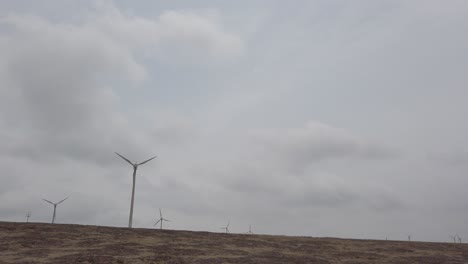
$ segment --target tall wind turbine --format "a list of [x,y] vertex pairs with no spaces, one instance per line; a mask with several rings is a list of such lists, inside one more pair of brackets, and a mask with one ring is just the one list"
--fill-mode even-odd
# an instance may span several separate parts
[[116,152],[114,153],[116,154],[127,162],[133,166],[133,180],[132,191],[131,202],[129,219],[129,223],[128,227],[131,228],[132,226],[133,213],[134,197],[135,189],[136,173],[138,166],[142,165],[156,158],[156,156],[153,157],[147,160],[140,163],[133,163],[128,159]]
[[56,209],[57,205],[68,199],[69,197],[66,198],[57,203],[54,203],[48,200],[44,199],[41,199],[53,205],[54,207],[53,215],[52,220],[52,224],[54,224],[56,215]]
[[220,228],[221,229],[225,230],[227,234],[228,232],[229,234],[229,229],[230,221],[228,221],[228,223],[226,227]]
[[163,218],[161,209],[159,207],[160,217],[158,221],[153,225],[156,226],[159,222],[160,224],[160,229],[164,228],[163,227],[163,221],[171,222],[169,221],[171,220],[168,220],[164,218]]

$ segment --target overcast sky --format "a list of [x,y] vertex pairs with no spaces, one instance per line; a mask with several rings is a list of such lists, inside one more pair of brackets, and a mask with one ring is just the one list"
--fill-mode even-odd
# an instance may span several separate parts
[[468,240],[468,121],[468,1],[459,0],[256,1],[125,1],[19,0],[0,2],[0,221],[24,221],[28,210],[32,213],[31,221],[50,222],[53,208],[40,198],[56,201],[72,196],[58,207],[56,222],[97,225],[127,226],[131,191],[132,167],[115,155],[115,150],[137,163],[157,154],[156,159],[138,168],[133,226],[151,228],[161,207],[171,229],[218,231],[230,221],[231,232],[247,232],[250,224],[254,233],[405,240],[410,233],[414,240],[449,241],[455,233]]

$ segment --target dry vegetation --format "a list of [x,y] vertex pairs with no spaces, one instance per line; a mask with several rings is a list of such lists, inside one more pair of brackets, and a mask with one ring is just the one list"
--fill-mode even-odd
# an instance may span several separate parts
[[258,235],[224,234],[218,233],[161,230],[72,225],[57,225],[33,223],[16,223],[0,222],[0,263],[214,263],[349,263],[468,263],[468,246],[464,244],[434,243],[366,240],[351,240],[328,238],[294,237]]

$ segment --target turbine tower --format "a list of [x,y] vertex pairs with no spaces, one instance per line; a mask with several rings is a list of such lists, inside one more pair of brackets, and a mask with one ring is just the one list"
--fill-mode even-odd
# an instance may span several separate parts
[[226,227],[219,228],[225,230],[227,234],[228,232],[229,234],[229,229],[230,221],[228,221],[228,223]]
[[29,211],[26,216],[27,220],[27,224],[29,221],[30,216],[31,218],[31,214]]
[[130,164],[133,168],[133,179],[132,192],[130,209],[129,222],[129,223],[128,227],[131,228],[132,226],[133,213],[134,197],[135,189],[136,173],[138,166],[142,165],[156,158],[156,156],[153,157],[147,160],[140,163],[133,163],[128,159],[116,152],[114,153],[116,154]]
[[41,199],[53,205],[54,207],[53,215],[52,220],[52,224],[54,224],[56,216],[56,209],[57,205],[68,199],[69,197],[66,198],[57,203],[54,203],[48,200],[44,199]]
[[171,220],[168,220],[164,218],[163,218],[161,209],[159,207],[160,216],[159,220],[153,225],[156,226],[159,222],[160,224],[160,229],[163,229],[163,221],[171,222],[169,221]]

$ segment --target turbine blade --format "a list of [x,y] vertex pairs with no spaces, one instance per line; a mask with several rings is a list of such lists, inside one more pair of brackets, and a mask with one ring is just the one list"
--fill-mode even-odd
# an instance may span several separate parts
[[158,156],[155,156],[151,158],[138,164],[138,165],[142,165],[152,160]]
[[41,200],[43,200],[53,205],[54,205],[54,203],[48,200],[44,199]]
[[160,208],[159,207],[160,217],[162,220],[162,212]]
[[155,226],[162,220],[160,219],[153,225]]
[[167,219],[163,219],[164,221],[171,222],[171,221]]
[[66,198],[57,203],[58,204],[59,204],[68,199],[69,197]]
[[133,166],[135,165],[128,159],[116,152],[114,153],[116,154],[126,161]]

